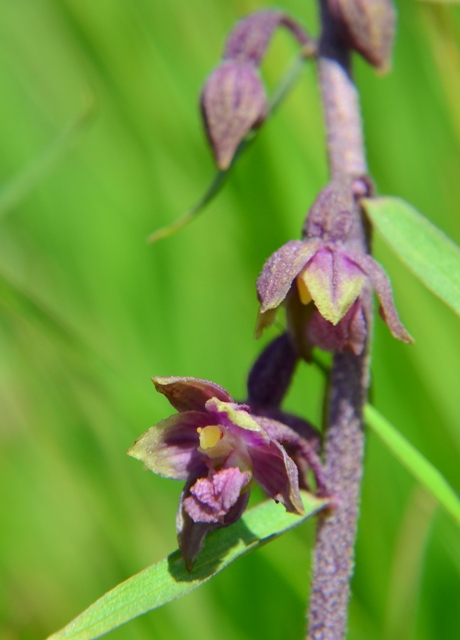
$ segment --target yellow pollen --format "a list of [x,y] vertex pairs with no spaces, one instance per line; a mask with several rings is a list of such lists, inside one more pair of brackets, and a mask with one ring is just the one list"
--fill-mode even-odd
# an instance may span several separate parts
[[213,425],[202,428],[198,428],[197,430],[199,434],[200,444],[201,449],[205,450],[214,448],[219,441],[223,436],[221,429],[216,425]]
[[312,297],[305,281],[301,275],[299,275],[296,280],[298,289],[299,296],[302,304],[306,305],[312,301]]

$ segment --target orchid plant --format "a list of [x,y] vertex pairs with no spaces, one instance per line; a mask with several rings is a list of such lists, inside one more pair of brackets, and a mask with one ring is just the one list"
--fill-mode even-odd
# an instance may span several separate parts
[[[211,577],[239,555],[318,513],[317,537],[314,549],[307,636],[311,640],[341,640],[346,634],[364,449],[364,420],[379,433],[459,523],[460,502],[445,481],[431,482],[424,458],[393,437],[392,426],[366,405],[370,374],[370,343],[373,321],[373,290],[378,298],[382,318],[395,338],[407,344],[414,342],[396,312],[389,276],[370,254],[372,225],[383,230],[393,247],[425,283],[459,313],[459,290],[460,250],[405,203],[393,198],[378,198],[367,168],[358,95],[351,69],[351,51],[356,51],[380,72],[389,71],[396,16],[390,0],[321,0],[321,33],[317,43],[300,23],[280,10],[264,9],[245,17],[230,31],[221,61],[208,78],[201,94],[201,108],[206,133],[219,170],[210,188],[192,214],[198,213],[219,190],[222,180],[273,109],[260,76],[260,67],[275,30],[286,27],[299,45],[302,64],[309,58],[316,60],[325,117],[330,178],[307,213],[301,237],[282,245],[262,266],[256,289],[260,306],[256,329],[257,338],[274,323],[278,308],[285,307],[286,321],[282,331],[263,349],[248,375],[246,399],[236,402],[227,391],[214,382],[188,377],[154,377],[156,390],[165,396],[177,413],[159,422],[138,438],[127,452],[156,474],[184,482],[176,522],[179,552],[171,556],[167,565],[155,565],[109,593],[53,638],[92,638],[193,588]],[[332,366],[324,371],[328,377],[324,433],[305,418],[285,412],[282,403],[300,360],[321,367],[320,351],[332,352]],[[269,499],[284,506],[285,515],[276,506],[257,506],[245,513],[253,483],[258,483]],[[450,262],[447,272],[421,256],[441,252]],[[140,584],[146,594],[141,603],[130,595]],[[409,250],[412,233],[419,233],[419,251]],[[258,530],[244,540],[241,523]],[[289,88],[292,77],[283,85],[281,94]]]

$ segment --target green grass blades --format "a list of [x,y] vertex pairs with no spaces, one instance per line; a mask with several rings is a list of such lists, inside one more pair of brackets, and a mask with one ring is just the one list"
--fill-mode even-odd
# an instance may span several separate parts
[[365,422],[381,439],[417,480],[438,500],[440,504],[454,519],[460,527],[460,499],[439,471],[409,442],[372,406],[367,405],[364,412]]
[[449,238],[413,207],[401,199],[393,197],[383,197],[364,200],[364,208],[376,227],[393,250],[429,289],[438,296],[460,316],[460,248]]
[[208,536],[203,550],[190,573],[186,569],[185,564],[179,551],[174,552],[164,559],[125,581],[103,596],[59,632],[50,636],[49,640],[71,639],[88,640],[98,637],[134,618],[189,593],[200,586],[242,555],[262,545],[303,522],[326,506],[328,500],[322,500],[304,491],[302,497],[306,515],[300,517],[286,512],[280,505],[267,501],[251,509],[234,525],[214,532]]

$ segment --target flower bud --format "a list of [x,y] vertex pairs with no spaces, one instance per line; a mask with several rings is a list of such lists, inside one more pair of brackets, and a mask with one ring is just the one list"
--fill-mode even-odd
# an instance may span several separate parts
[[391,0],[328,0],[328,5],[331,13],[341,29],[343,38],[346,43],[357,51],[372,65],[384,72],[388,71],[391,65],[391,56],[395,30],[396,13]]
[[251,129],[260,124],[266,116],[267,110],[267,100],[265,90],[257,69],[250,63],[229,60],[220,64],[210,75],[204,87],[201,98],[201,108],[207,134],[220,170],[226,170],[230,165],[238,146],[243,138]]
[[302,25],[286,14],[278,10],[267,9],[255,12],[239,21],[228,37],[224,53],[224,59],[243,60],[258,65],[262,62],[271,39],[276,29],[280,26],[286,27],[301,45],[313,50],[313,41],[304,29]]

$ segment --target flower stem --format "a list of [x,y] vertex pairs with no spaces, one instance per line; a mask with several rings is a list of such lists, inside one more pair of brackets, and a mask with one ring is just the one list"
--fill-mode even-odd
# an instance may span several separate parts
[[[359,508],[360,483],[363,471],[364,436],[362,426],[362,410],[367,396],[369,359],[367,347],[362,357],[351,354],[335,354],[330,375],[328,422],[324,447],[326,484],[335,506],[319,519],[313,559],[312,581],[309,614],[308,640],[342,640],[346,635],[348,606],[354,561],[354,548]],[[322,33],[319,48],[319,76],[325,117],[329,165],[332,178],[363,176],[367,171],[358,93],[351,76],[349,49],[340,41],[338,29],[329,12],[325,0],[321,0]],[[371,328],[371,296],[368,291],[364,296],[369,333]],[[368,243],[364,226],[360,217],[359,224],[362,231],[362,251],[366,252]],[[357,207],[355,215],[361,215]]]

